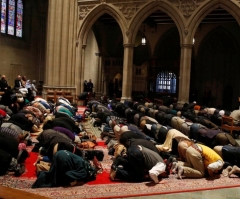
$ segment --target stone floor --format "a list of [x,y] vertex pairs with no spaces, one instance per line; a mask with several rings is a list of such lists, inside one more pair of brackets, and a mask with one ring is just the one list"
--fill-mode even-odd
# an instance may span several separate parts
[[[240,199],[240,187],[238,187],[234,188],[218,189],[202,191],[190,192],[181,193],[169,194],[154,195],[150,196],[130,197],[126,199]],[[88,120],[83,123],[83,124],[87,131],[89,130],[90,131],[93,133],[100,139],[100,137],[101,131],[97,128],[99,127],[93,127],[92,124],[91,120]],[[240,145],[240,139],[236,139],[236,140]]]

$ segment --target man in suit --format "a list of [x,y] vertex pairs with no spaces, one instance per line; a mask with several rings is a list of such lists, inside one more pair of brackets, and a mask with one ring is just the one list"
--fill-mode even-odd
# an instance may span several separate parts
[[88,81],[87,86],[88,92],[92,93],[93,91],[93,84],[91,79],[89,79],[89,83]]
[[22,76],[18,75],[17,78],[14,83],[14,88],[16,88],[14,89],[19,88],[17,89],[22,88],[21,77]]
[[8,85],[6,78],[5,74],[4,76],[3,74],[0,81],[0,87],[1,91],[5,91],[4,92],[8,90],[8,88],[10,88]]

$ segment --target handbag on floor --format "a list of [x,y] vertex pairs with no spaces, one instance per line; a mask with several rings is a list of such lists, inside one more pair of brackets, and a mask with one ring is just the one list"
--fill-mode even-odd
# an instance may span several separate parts
[[85,158],[89,160],[93,160],[94,158],[95,155],[98,161],[102,161],[104,157],[104,152],[101,150],[97,150],[93,149],[95,150],[85,150]]

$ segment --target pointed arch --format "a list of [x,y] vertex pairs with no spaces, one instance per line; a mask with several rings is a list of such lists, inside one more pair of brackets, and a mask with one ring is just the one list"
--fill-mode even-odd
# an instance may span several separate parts
[[192,30],[191,33],[192,34],[188,37],[190,44],[193,39],[197,29],[204,18],[211,12],[219,7],[224,9],[227,11],[235,18],[239,25],[240,25],[240,17],[239,6],[234,3],[233,1],[219,0],[213,0],[208,3],[204,5],[205,6],[199,8],[199,10],[196,14],[192,15],[188,23],[189,24],[188,27]]
[[240,70],[238,66],[240,61],[238,54],[240,47],[240,45],[233,33],[226,28],[221,26],[219,26],[210,31],[205,37],[201,43],[196,61],[195,74],[195,79],[194,77],[195,84],[199,91],[200,96],[203,96],[203,92],[205,87],[209,87],[211,91],[211,103],[216,104],[220,106],[224,106],[225,95],[223,95],[224,89],[224,85],[228,85],[232,87],[236,92],[234,92],[232,98],[229,103],[235,106],[237,101],[233,100],[238,98],[239,82],[239,78],[232,74],[239,74]]
[[[177,40],[181,38],[177,38],[177,34],[180,34],[177,31],[176,27],[172,27],[163,34],[158,40],[153,53],[154,57],[157,57],[161,59],[161,57],[168,58],[166,57],[170,56],[176,60],[179,59],[181,52],[179,42],[181,42]],[[157,52],[160,52],[160,48],[161,50],[162,55],[157,55]],[[164,43],[166,44],[164,45],[160,45]]]
[[88,33],[91,28],[98,18],[104,14],[108,14],[112,16],[117,22],[120,27],[122,34],[127,30],[127,23],[125,19],[121,13],[116,11],[116,9],[115,9],[110,6],[105,4],[101,4],[95,8],[85,17],[77,34],[77,39],[80,39],[81,37],[81,43],[84,45],[88,44],[87,43],[87,39]]
[[134,43],[137,33],[143,21],[152,13],[158,10],[160,10],[164,12],[170,16],[175,23],[175,25],[176,25],[180,35],[180,40],[182,44],[183,39],[183,35],[182,35],[184,31],[185,25],[184,19],[182,15],[180,13],[179,15],[179,10],[169,2],[160,2],[156,1],[158,2],[150,2],[148,3],[141,9],[136,13],[136,17],[130,22],[129,29],[132,30],[133,30],[131,37],[129,37],[129,43]]

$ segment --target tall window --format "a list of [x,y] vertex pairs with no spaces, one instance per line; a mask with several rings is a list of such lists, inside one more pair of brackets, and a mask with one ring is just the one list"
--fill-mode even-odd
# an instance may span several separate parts
[[176,75],[174,73],[166,71],[163,71],[157,75],[156,84],[156,92],[165,93],[176,93]]
[[2,0],[1,11],[1,33],[2,33],[14,36],[19,37],[21,38],[23,33],[23,5],[22,0]]

